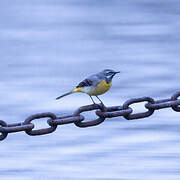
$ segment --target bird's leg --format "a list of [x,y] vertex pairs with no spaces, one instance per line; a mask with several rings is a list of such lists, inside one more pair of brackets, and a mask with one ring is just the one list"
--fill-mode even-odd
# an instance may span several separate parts
[[98,96],[96,96],[97,98],[101,103],[102,107],[102,111],[106,111],[107,109],[103,102],[101,100]]
[[91,96],[89,95],[94,105],[95,104],[96,104]]
[[104,104],[98,96],[96,96],[99,101],[100,101],[103,106],[106,106]]

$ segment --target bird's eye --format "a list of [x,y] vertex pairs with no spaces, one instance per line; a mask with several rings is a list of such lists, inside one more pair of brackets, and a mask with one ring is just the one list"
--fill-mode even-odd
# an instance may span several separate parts
[[106,76],[111,76],[112,74],[112,72],[108,72],[107,71]]

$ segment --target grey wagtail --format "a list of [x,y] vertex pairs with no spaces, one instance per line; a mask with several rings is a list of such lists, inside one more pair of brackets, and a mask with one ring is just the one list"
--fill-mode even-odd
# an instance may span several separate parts
[[115,74],[120,73],[120,71],[115,71],[110,69],[106,69],[96,74],[94,74],[88,77],[78,84],[75,89],[71,90],[71,91],[64,94],[56,98],[57,101],[59,99],[70,94],[78,92],[85,93],[89,95],[93,103],[96,104],[91,96],[96,96],[103,105],[103,102],[99,99],[98,95],[104,94],[106,92],[111,88],[112,84],[112,80]]

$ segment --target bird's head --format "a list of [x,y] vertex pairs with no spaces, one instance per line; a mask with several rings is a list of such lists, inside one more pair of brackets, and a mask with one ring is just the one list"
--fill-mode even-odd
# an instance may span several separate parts
[[120,71],[115,71],[110,69],[106,69],[102,71],[103,74],[107,82],[107,83],[111,82],[113,77],[114,77],[115,74],[120,73]]

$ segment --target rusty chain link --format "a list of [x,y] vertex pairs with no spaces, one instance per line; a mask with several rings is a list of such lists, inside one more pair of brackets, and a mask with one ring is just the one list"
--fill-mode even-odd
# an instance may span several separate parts
[[[20,123],[8,124],[4,121],[0,119],[0,139],[1,141],[5,139],[7,137],[8,133],[12,133],[16,132],[25,131],[28,135],[33,136],[48,134],[49,134],[55,131],[58,125],[62,125],[72,123],[74,123],[76,126],[85,128],[86,127],[94,126],[98,125],[103,122],[106,118],[110,118],[123,116],[125,119],[130,120],[145,118],[152,115],[153,114],[155,110],[157,110],[165,108],[171,108],[175,111],[180,112],[180,99],[177,98],[180,96],[180,91],[174,93],[171,98],[167,99],[156,100],[156,101],[152,98],[151,97],[147,97],[133,98],[126,101],[124,103],[122,106],[118,106],[106,107],[101,104],[94,104],[83,106],[77,109],[72,115],[62,116],[57,117],[54,113],[48,112],[35,114],[28,117],[25,121]],[[33,121],[42,118],[48,118],[46,121],[49,127],[47,128],[43,128],[34,130],[35,126],[32,122]],[[95,114],[99,117],[98,118],[94,120],[84,122],[85,117],[80,113],[82,113],[88,111],[93,111],[91,110],[96,110]],[[144,105],[145,109],[148,109],[144,112],[136,113],[134,113],[134,109],[130,106],[138,103],[145,103]]]

